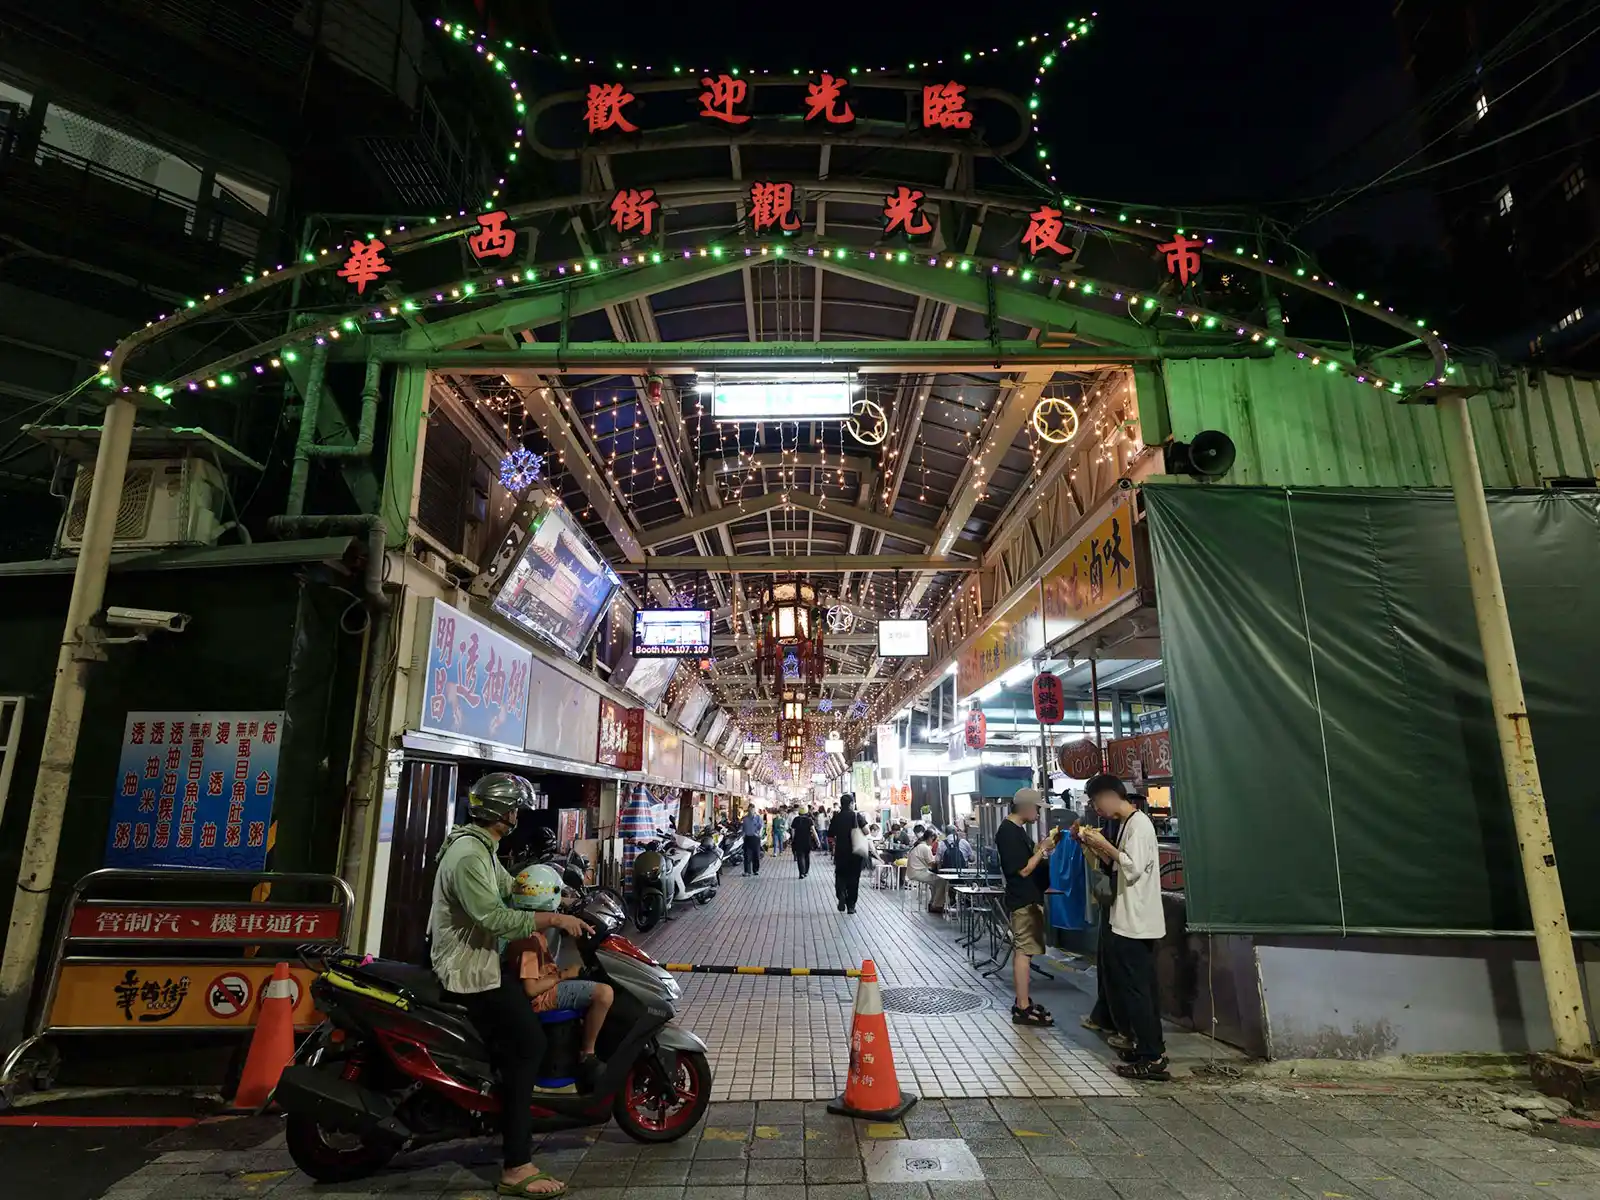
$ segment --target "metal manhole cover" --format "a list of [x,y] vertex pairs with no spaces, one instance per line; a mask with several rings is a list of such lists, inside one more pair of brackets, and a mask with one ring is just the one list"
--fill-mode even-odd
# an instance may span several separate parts
[[937,1158],[912,1157],[905,1160],[905,1167],[908,1171],[921,1172],[940,1171],[941,1161]]
[[987,1003],[983,996],[967,991],[920,987],[884,988],[881,993],[884,1012],[891,1013],[926,1015],[946,1015],[974,1011],[984,1008]]

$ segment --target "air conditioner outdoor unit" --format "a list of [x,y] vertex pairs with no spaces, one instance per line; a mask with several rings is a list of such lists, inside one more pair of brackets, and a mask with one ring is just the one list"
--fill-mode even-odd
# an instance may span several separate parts
[[[216,544],[223,526],[219,511],[226,495],[226,480],[214,461],[193,456],[173,458],[135,459],[129,461],[114,531],[114,549],[118,551]],[[58,550],[76,554],[81,548],[94,469],[93,461],[79,463],[69,503],[58,533]]]

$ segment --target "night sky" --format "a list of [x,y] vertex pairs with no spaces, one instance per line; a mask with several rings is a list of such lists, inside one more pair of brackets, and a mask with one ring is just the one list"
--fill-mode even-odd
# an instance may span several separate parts
[[[1372,145],[1359,145],[1410,100],[1389,0],[1343,0],[1338,4],[1251,1],[1205,6],[1158,0],[1112,3],[1102,6],[1091,37],[1071,49],[1047,94],[1049,143],[1070,148],[1060,182],[1066,193],[1149,204],[1262,203],[1322,193],[1337,185],[1364,182],[1402,156],[1410,142],[1402,126]],[[1059,26],[1092,7],[911,0],[876,4],[739,3],[717,0],[652,5],[638,2],[533,4],[488,0],[501,28],[560,49],[613,56],[836,65],[932,57]],[[1357,206],[1331,228],[1309,231],[1310,238],[1354,230],[1383,239],[1430,240],[1427,206],[1411,199]],[[1018,53],[1016,91],[1026,93],[1034,61]]]

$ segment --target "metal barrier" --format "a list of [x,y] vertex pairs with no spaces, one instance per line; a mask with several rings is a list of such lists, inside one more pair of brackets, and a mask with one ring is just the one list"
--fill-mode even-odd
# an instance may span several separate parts
[[684,973],[727,974],[766,976],[800,976],[858,978],[863,974],[860,968],[827,968],[783,967],[666,963],[661,965],[668,971]]
[[[27,1077],[40,1088],[51,1086],[59,1059],[58,1051],[42,1044],[49,1035],[252,1031],[261,993],[277,962],[293,958],[295,947],[314,942],[340,942],[350,927],[354,896],[346,881],[329,874],[210,870],[151,870],[104,868],[78,879],[63,911],[49,964],[49,983],[31,1034],[8,1054],[0,1070],[0,1109],[8,1106],[19,1078]],[[133,884],[215,888],[219,885],[316,885],[330,889],[330,903],[290,903],[202,899],[151,899],[116,893],[117,885]],[[299,965],[291,967],[297,1028],[314,1025],[310,988],[316,972]],[[238,951],[233,957],[176,957],[172,947],[225,946]]]

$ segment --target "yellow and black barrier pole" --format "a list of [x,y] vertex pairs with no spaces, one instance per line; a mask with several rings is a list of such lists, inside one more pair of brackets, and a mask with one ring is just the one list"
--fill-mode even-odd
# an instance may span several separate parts
[[824,968],[694,964],[682,963],[664,963],[662,967],[671,972],[714,974],[766,976],[800,976],[823,977],[859,978],[863,972],[858,968]]

